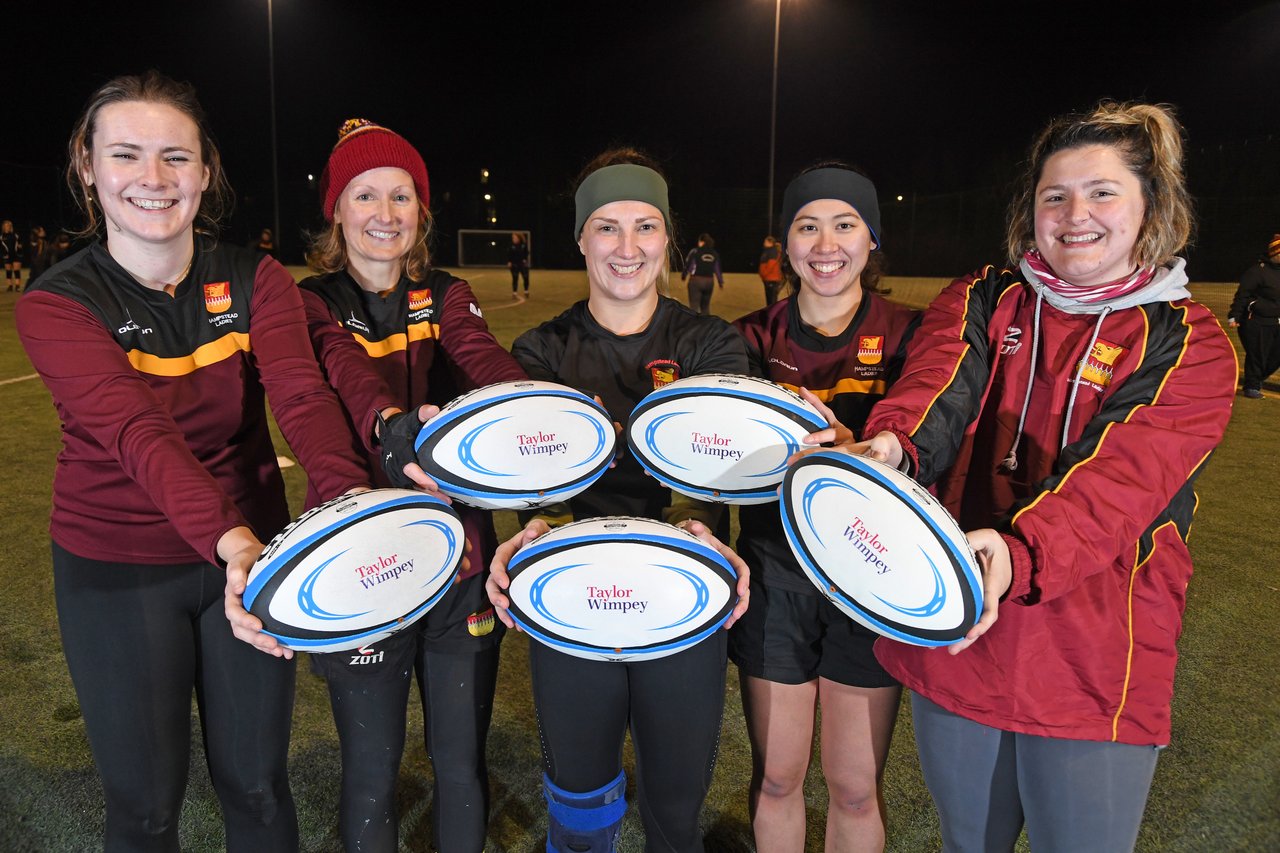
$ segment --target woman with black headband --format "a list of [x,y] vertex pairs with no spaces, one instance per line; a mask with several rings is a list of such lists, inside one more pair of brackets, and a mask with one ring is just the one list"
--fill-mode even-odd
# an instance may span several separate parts
[[[699,817],[712,777],[724,700],[727,632],[718,632],[699,644],[668,657],[638,662],[602,662],[573,657],[536,642],[530,646],[531,678],[543,749],[544,789],[550,816],[548,850],[602,853],[613,849],[626,807],[622,749],[629,726],[636,753],[638,801],[649,850],[701,851]],[[616,422],[625,422],[635,405],[655,388],[687,375],[748,371],[742,338],[720,318],[698,314],[658,293],[658,281],[670,267],[671,222],[665,181],[648,158],[631,149],[606,151],[585,168],[575,194],[575,238],[586,260],[589,295],[564,313],[517,338],[512,352],[533,379],[557,381],[598,397]],[[645,473],[632,456],[624,455],[595,485],[569,502],[575,519],[609,515],[642,516],[680,524],[722,551],[740,573],[739,602],[730,623],[747,607],[747,567],[695,518],[711,520],[706,506],[685,502],[674,507],[671,492]],[[549,529],[545,520],[536,518],[495,552],[489,584],[490,598],[509,627],[506,565],[518,549]]]
[[[877,662],[872,650],[876,635],[841,613],[808,581],[790,551],[775,504],[741,507],[738,549],[753,570],[751,607],[730,633],[730,655],[738,667],[753,756],[750,808],[757,846],[764,851],[802,851],[805,847],[804,782],[809,765],[817,708],[822,707],[822,766],[829,793],[826,830],[826,849],[881,850],[886,836],[879,786],[897,715],[901,687]],[[875,186],[865,176],[840,163],[822,163],[805,170],[788,185],[783,198],[782,238],[792,295],[734,322],[747,341],[753,372],[803,394],[826,414],[832,427],[811,437],[813,442],[847,440],[900,372],[906,344],[918,320],[917,312],[887,301],[877,290],[883,266],[880,219]]]

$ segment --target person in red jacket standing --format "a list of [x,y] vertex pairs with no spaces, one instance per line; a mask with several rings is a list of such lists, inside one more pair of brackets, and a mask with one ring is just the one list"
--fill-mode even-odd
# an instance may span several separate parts
[[1010,268],[987,267],[946,287],[925,314],[900,379],[867,419],[864,442],[848,447],[904,469],[937,492],[960,522],[983,568],[985,605],[976,627],[949,649],[924,649],[881,638],[875,648],[880,661],[912,691],[913,719],[923,774],[939,811],[945,850],[1012,850],[1024,823],[1033,849],[1126,850],[1134,847],[1160,748],[1168,744],[1176,647],[1192,566],[1186,541],[1196,505],[1195,483],[1229,421],[1236,380],[1234,351],[1211,311],[1190,299],[1181,251],[1192,230],[1192,212],[1182,167],[1182,129],[1167,106],[1103,102],[1091,111],[1055,118],[1034,141],[1007,226]]

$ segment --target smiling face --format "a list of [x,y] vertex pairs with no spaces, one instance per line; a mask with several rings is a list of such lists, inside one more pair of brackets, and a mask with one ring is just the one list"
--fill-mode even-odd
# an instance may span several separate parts
[[346,245],[348,264],[361,270],[365,265],[399,262],[411,249],[417,237],[420,207],[412,177],[403,169],[395,167],[380,167],[363,172],[350,181],[339,197],[335,209],[335,221],[341,228]]
[[108,246],[114,255],[179,243],[185,248],[191,237],[192,225],[200,207],[201,196],[209,183],[209,170],[202,161],[198,127],[191,118],[168,104],[139,101],[124,101],[103,106],[96,117],[90,154],[81,168],[81,179],[91,187],[106,220]]
[[656,294],[656,281],[666,266],[668,237],[664,218],[660,210],[649,203],[636,201],[616,201],[604,205],[593,212],[584,225],[578,244],[585,258],[592,298],[624,303],[647,298]]
[[1045,261],[1059,277],[1073,284],[1084,286],[1100,285],[1123,278],[1135,269],[1133,254],[1144,219],[1145,203],[1141,184],[1125,163],[1116,149],[1104,144],[1059,151],[1046,160],[1035,194],[1035,229],[1036,245]]
[[819,199],[802,206],[789,226],[786,249],[790,265],[800,278],[802,291],[808,290],[818,297],[834,297],[861,291],[861,277],[872,248],[870,231],[856,210],[847,202],[835,199]]

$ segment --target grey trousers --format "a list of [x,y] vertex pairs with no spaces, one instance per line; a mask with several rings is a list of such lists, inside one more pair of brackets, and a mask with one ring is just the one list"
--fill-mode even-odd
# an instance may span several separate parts
[[962,718],[913,693],[911,698],[914,728],[923,774],[940,817],[944,849],[950,853],[994,853],[1012,850],[1024,824],[1033,853],[1109,853],[1134,849],[1158,755],[1158,747],[1035,736],[1004,731]]

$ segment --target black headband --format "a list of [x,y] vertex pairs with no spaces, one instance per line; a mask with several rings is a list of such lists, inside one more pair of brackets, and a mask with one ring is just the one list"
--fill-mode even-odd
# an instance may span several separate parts
[[849,203],[867,225],[876,248],[882,245],[880,235],[880,215],[875,186],[868,178],[852,170],[835,167],[826,167],[803,173],[789,183],[784,193],[781,224],[782,242],[785,247],[790,227],[800,209],[812,201],[823,199],[837,199]]

